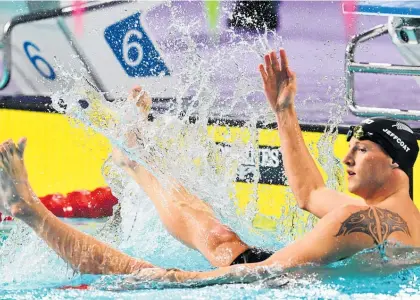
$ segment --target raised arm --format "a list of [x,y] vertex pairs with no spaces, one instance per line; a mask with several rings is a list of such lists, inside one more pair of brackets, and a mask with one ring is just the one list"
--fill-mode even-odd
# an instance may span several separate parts
[[276,117],[281,144],[281,148],[286,175],[290,186],[297,200],[299,207],[310,212],[318,217],[322,217],[329,212],[340,206],[348,204],[364,204],[359,200],[348,196],[330,189],[326,188],[323,178],[308,150],[304,142],[303,136],[298,121],[294,103],[297,89],[295,73],[290,70],[285,50],[280,49],[280,64],[275,52],[265,55],[265,66],[261,64],[259,67],[263,82],[266,97]]

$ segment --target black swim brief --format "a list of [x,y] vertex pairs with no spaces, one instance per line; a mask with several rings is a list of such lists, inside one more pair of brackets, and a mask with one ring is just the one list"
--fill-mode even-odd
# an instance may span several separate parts
[[255,263],[263,261],[269,258],[274,252],[267,250],[256,248],[249,248],[241,254],[233,261],[231,265],[241,264],[250,263]]

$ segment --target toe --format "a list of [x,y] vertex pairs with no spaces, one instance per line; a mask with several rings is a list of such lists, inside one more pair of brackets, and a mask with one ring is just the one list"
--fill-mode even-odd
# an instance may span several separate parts
[[10,139],[8,140],[3,144],[4,146],[5,151],[8,152],[9,152],[11,148],[12,148],[14,143],[13,144],[13,140]]
[[6,141],[3,145],[3,156],[8,156],[13,155],[13,147],[14,145],[12,140],[10,139]]
[[134,86],[131,90],[131,93],[137,93],[142,91],[142,87],[141,87],[137,85],[138,86]]
[[129,99],[132,101],[133,100],[137,100],[138,95],[142,92],[142,88],[140,86],[136,86],[132,88],[129,95]]
[[1,154],[5,154],[6,150],[7,150],[6,143],[5,141],[4,143],[0,144],[0,152]]
[[17,146],[18,153],[19,153],[21,157],[22,157],[26,147],[27,142],[27,138],[25,137],[24,137],[20,139]]

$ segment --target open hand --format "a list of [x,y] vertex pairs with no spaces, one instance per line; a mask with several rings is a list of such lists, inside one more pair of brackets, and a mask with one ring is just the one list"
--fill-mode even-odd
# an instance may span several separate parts
[[280,53],[280,63],[274,51],[273,51],[265,55],[265,66],[262,64],[258,65],[263,81],[264,90],[268,101],[275,114],[281,112],[292,106],[294,101],[294,97],[296,93],[296,74],[290,70],[285,50],[281,48]]

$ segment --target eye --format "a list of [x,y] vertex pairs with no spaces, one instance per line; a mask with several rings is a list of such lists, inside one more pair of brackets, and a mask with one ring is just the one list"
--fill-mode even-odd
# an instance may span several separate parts
[[367,149],[365,148],[358,148],[359,151],[363,153],[367,152]]

